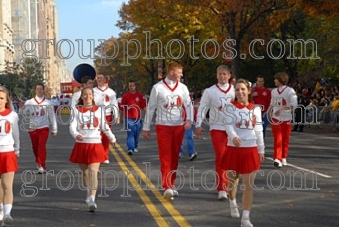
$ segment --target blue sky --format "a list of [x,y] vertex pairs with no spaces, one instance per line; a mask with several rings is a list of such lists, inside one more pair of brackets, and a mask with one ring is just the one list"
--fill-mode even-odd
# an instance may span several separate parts
[[[107,39],[113,36],[117,38],[120,31],[115,25],[119,19],[118,10],[120,9],[123,2],[127,2],[127,0],[55,0],[58,11],[58,18],[59,40],[66,39],[71,41],[74,46],[74,53],[67,61],[67,66],[72,73],[74,68],[81,63],[88,63],[93,65],[93,59],[80,59],[78,50],[79,44],[75,39],[83,39],[83,54],[88,55],[91,49],[89,39],[94,39],[94,47],[100,44],[99,39]],[[70,53],[70,48],[67,42],[62,42],[61,46],[63,51],[63,57]]]

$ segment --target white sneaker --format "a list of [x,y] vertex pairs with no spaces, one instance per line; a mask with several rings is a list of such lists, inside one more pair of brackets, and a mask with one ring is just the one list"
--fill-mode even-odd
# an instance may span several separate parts
[[3,223],[2,226],[5,227],[11,226],[11,225],[13,222],[13,218],[9,215],[4,215],[3,219]]
[[40,174],[46,173],[45,172],[46,170],[42,167],[41,166],[37,166],[38,172]]
[[179,195],[178,191],[177,190],[173,190],[173,197],[178,197]]
[[237,206],[231,205],[230,204],[231,213],[231,217],[234,218],[239,218],[240,216],[240,214]]
[[109,159],[106,160],[102,163],[106,164],[109,164],[110,163]]
[[138,152],[138,149],[136,149],[132,150],[136,153]]
[[128,150],[127,154],[131,156],[132,154],[133,156],[133,151],[132,150]]
[[2,221],[4,216],[3,210],[0,210],[0,221]]
[[89,201],[87,204],[90,212],[94,212],[97,208],[97,204],[93,201]]
[[193,154],[189,157],[190,162],[191,161],[193,161],[196,157],[197,159],[197,153],[195,153]]
[[242,218],[241,221],[241,227],[253,227],[253,224],[251,223],[249,218]]
[[226,200],[228,198],[227,195],[226,191],[219,191],[218,196],[218,200],[223,201],[221,200]]
[[281,168],[282,166],[282,164],[280,160],[276,159],[274,161],[274,166],[277,168]]
[[87,205],[90,201],[90,196],[87,196],[85,202]]
[[164,191],[163,197],[166,199],[173,199],[174,194],[172,189],[168,189]]
[[287,166],[287,162],[286,158],[284,159],[283,157],[282,162],[282,164],[283,166]]

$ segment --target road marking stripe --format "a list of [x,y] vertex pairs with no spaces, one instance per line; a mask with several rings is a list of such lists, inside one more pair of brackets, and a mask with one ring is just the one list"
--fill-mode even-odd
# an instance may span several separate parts
[[[188,222],[182,215],[172,204],[172,202],[167,200],[163,198],[163,196],[159,191],[154,189],[155,190],[151,190],[156,197],[162,204],[175,221],[177,222],[179,226],[187,227],[191,227],[191,226]],[[144,183],[148,185],[151,188],[156,188],[154,184],[149,180],[146,182],[147,178],[145,174],[138,166],[122,148],[120,145],[116,143],[116,147],[126,159],[133,169],[140,173],[140,176]]]
[[[312,173],[316,173],[316,174],[325,178],[331,178],[333,177],[325,174],[320,173],[316,171],[303,168],[289,163],[287,163],[287,166],[290,166],[295,168],[298,169]],[[274,161],[273,160],[273,158],[267,157],[266,158],[266,159]]]
[[[149,211],[158,225],[159,226],[163,226],[168,227],[170,226],[167,222],[163,217],[161,213],[142,189],[140,186],[135,189],[139,196],[142,200]],[[124,173],[128,178],[128,179],[133,185],[137,185],[138,183],[133,174],[127,174],[128,170],[128,168],[115,150],[110,147],[111,152],[117,161],[117,162],[121,168],[124,172]],[[117,145],[117,146],[121,147],[118,145]]]

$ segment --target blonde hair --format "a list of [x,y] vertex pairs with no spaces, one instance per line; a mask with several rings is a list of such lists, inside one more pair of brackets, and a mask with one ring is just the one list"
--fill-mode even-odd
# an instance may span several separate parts
[[0,92],[2,92],[6,94],[7,104],[6,102],[5,108],[8,109],[13,110],[12,107],[12,102],[10,98],[8,90],[4,87],[2,86],[0,86]]
[[219,65],[217,68],[217,72],[220,70],[224,70],[230,73],[231,72],[229,67],[226,65]]

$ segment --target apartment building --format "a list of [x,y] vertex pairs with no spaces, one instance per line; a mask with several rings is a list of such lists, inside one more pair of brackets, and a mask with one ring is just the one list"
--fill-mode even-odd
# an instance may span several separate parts
[[57,95],[60,91],[60,84],[68,74],[65,60],[60,58],[56,55],[54,45],[58,40],[58,14],[55,0],[0,0],[0,73],[4,68],[5,62],[14,62],[21,65],[26,57],[34,57],[44,65],[44,77],[47,87],[52,90],[52,94]]
[[13,35],[13,31],[11,23],[11,0],[0,0],[0,74],[5,68],[5,62],[11,62],[13,61],[14,53],[14,46],[12,41]]

